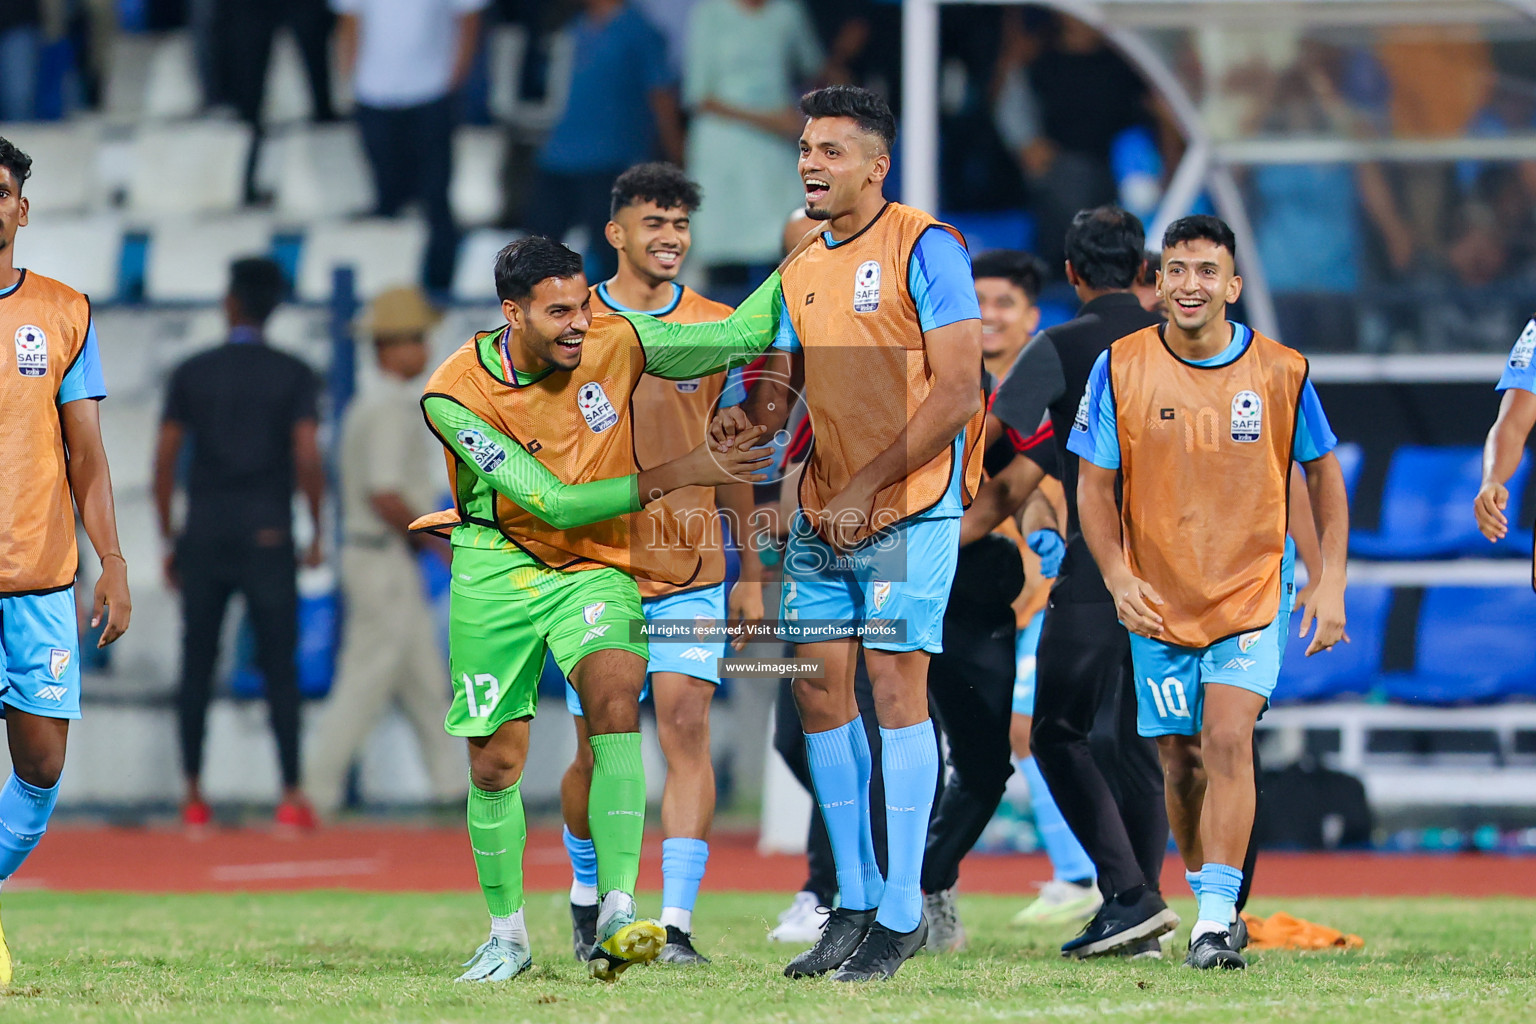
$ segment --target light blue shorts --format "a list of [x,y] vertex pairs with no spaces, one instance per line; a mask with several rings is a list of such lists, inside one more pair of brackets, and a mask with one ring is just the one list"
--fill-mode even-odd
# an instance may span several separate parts
[[[719,685],[718,660],[728,655],[728,641],[723,638],[682,641],[678,639],[650,638],[647,673],[674,672]],[[647,621],[668,620],[688,620],[702,625],[723,626],[726,621],[726,584],[722,584],[643,600],[642,607]],[[575,687],[567,681],[565,687],[567,709],[574,715],[584,715]],[[640,699],[649,695],[650,687],[648,678]]]
[[1045,613],[1042,607],[1024,628],[1018,631],[1016,637],[1016,674],[1012,702],[1012,714],[1032,716],[1035,699],[1036,675],[1036,654]]
[[66,719],[80,719],[79,637],[73,588],[50,593],[0,598],[0,704],[43,717]]
[[958,560],[960,518],[908,518],[868,540],[855,550],[841,556],[812,531],[803,512],[796,512],[784,558],[784,584],[781,590],[778,636],[793,643],[810,643],[859,635],[865,648],[896,652],[916,651],[942,652],[943,619]]

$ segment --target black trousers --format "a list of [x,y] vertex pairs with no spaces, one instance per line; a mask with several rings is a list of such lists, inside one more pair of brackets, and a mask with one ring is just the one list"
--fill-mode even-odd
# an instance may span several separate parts
[[182,667],[177,703],[183,771],[189,779],[201,776],[206,720],[223,621],[230,598],[238,591],[244,598],[256,641],[256,662],[263,675],[270,722],[276,740],[283,786],[298,786],[300,777],[299,732],[300,699],[296,659],[298,604],[295,551],[291,544],[267,547],[183,538],[177,549],[176,566],[180,578],[183,616]]
[[430,290],[446,291],[452,284],[458,237],[449,197],[452,172],[452,141],[455,122],[454,97],[450,95],[423,105],[399,108],[379,108],[357,103],[355,115],[372,173],[377,199],[376,214],[386,217],[396,216],[413,199],[418,201],[429,228],[423,281]]
[[920,885],[926,894],[941,891],[956,885],[961,859],[969,852],[997,810],[1012,770],[1009,736],[1016,665],[1015,622],[1011,608],[979,610],[953,604],[943,624],[944,652],[931,658],[928,676],[930,704],[948,742],[950,771],[940,790],[929,825]]
[[1155,743],[1136,732],[1136,700],[1128,634],[1116,617],[1113,603],[1066,603],[1053,600],[1046,610],[1037,655],[1036,699],[1030,748],[1064,818],[1097,867],[1099,886],[1106,898],[1144,883],[1157,891],[1169,833],[1161,770]]
[[579,225],[585,227],[588,236],[584,258],[590,281],[606,280],[617,271],[617,255],[605,238],[605,227],[610,218],[610,194],[614,180],[625,168],[618,168],[593,172],[568,173],[540,170],[527,207],[523,215],[524,225],[531,234],[543,235],[558,241],[570,230]]

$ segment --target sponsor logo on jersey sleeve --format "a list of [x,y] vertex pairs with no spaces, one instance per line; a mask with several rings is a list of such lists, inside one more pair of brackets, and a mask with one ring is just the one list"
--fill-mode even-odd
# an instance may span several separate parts
[[40,327],[28,324],[17,329],[15,336],[15,345],[17,368],[21,376],[40,377],[46,376],[48,369],[47,337]]
[[1073,423],[1073,429],[1078,431],[1087,432],[1089,427],[1089,412],[1090,392],[1085,390],[1080,400]]
[[1259,396],[1251,390],[1242,390],[1234,396],[1231,403],[1231,423],[1230,434],[1233,441],[1243,443],[1259,442],[1262,430],[1263,404]]
[[492,472],[505,461],[506,453],[501,447],[479,430],[465,428],[458,431],[456,437],[462,447],[476,465],[484,472]]
[[1533,358],[1536,354],[1536,317],[1527,323],[1512,349],[1509,359],[1509,367],[1517,369],[1524,369],[1530,366]]
[[579,388],[577,394],[577,402],[579,410],[590,429],[595,433],[600,433],[618,423],[618,414],[599,383],[589,382]]
[[853,304],[854,312],[864,313],[876,311],[880,303],[882,269],[878,261],[870,260],[860,264],[856,271]]

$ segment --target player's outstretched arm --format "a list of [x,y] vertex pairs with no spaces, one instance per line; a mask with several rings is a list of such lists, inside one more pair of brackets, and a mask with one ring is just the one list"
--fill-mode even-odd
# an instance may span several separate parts
[[109,468],[101,437],[99,407],[95,400],[68,401],[60,407],[61,424],[68,453],[68,480],[86,532],[101,562],[101,574],[94,590],[91,627],[99,627],[105,614],[106,625],[98,641],[98,648],[112,643],[129,628],[132,608],[124,559],[118,538]]
[[1536,422],[1536,395],[1520,387],[1510,387],[1503,392],[1498,415],[1487,436],[1484,448],[1482,484],[1474,503],[1474,511],[1479,529],[1491,541],[1501,540],[1508,533],[1508,522],[1505,512],[1509,497],[1507,482],[1519,465],[1527,438]]
[[1033,460],[1024,455],[1015,455],[1012,461],[997,474],[983,483],[971,505],[964,513],[961,522],[960,545],[965,545],[984,537],[1021,508],[1036,491],[1044,475],[1043,469]]
[[1321,569],[1317,585],[1303,609],[1299,636],[1305,636],[1314,618],[1318,626],[1305,653],[1309,656],[1332,647],[1341,641],[1347,642],[1344,601],[1348,542],[1348,505],[1342,470],[1335,455],[1331,452],[1303,464],[1314,520],[1317,525],[1321,555]]
[[768,348],[777,337],[783,308],[781,280],[776,271],[737,307],[731,315],[720,321],[687,324],[657,319],[646,314],[618,313],[634,327],[645,354],[645,373],[669,379],[687,380],[748,363]]
[[429,423],[463,466],[511,501],[557,529],[569,529],[631,513],[677,488],[693,485],[713,486],[737,480],[755,480],[751,472],[766,465],[772,449],[743,447],[738,451],[713,457],[704,443],[689,453],[656,469],[631,475],[567,485],[529,453],[515,439],[495,429],[458,403],[441,395],[426,395],[422,404]]
[[1118,618],[1130,630],[1140,635],[1155,638],[1162,634],[1163,623],[1154,606],[1164,603],[1152,586],[1132,573],[1126,560],[1122,542],[1121,525],[1115,497],[1116,470],[1098,466],[1086,458],[1081,458],[1078,488],[1078,511],[1083,536],[1115,602]]

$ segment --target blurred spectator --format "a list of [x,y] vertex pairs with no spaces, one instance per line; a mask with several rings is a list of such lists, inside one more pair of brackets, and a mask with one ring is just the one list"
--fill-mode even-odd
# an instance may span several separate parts
[[899,114],[899,97],[896,93],[900,72],[901,41],[900,37],[901,13],[899,4],[869,0],[816,0],[809,7],[818,29],[819,38],[827,44],[828,56],[823,78],[827,84],[854,84],[869,89],[886,99]]
[[1143,254],[1143,264],[1130,289],[1144,310],[1166,317],[1165,307],[1157,286],[1157,275],[1160,270],[1161,253],[1146,249]]
[[435,801],[446,801],[465,795],[466,767],[463,750],[441,727],[447,696],[445,657],[438,640],[435,617],[425,597],[415,552],[442,543],[427,535],[408,533],[413,518],[437,508],[442,449],[422,426],[418,377],[428,362],[428,334],[441,317],[417,287],[385,291],[372,303],[366,319],[379,370],[377,386],[349,406],[343,420],[339,450],[343,536],[340,564],[347,619],[336,679],[312,752],[307,786],[321,815],[333,814],[341,806],[346,772],[373,729],[392,705],[398,705],[415,729]]
[[686,56],[691,13],[699,0],[635,0],[637,7],[650,23],[658,28],[666,38],[668,67],[674,77],[682,77]]
[[246,202],[258,201],[253,184],[263,138],[263,111],[274,40],[277,30],[285,24],[292,32],[300,50],[308,79],[314,120],[324,122],[336,119],[331,94],[329,41],[334,18],[325,0],[217,0],[213,18],[215,67],[224,69],[212,75],[212,83],[234,108],[239,118],[254,130],[246,174]]
[[479,40],[480,14],[490,0],[329,0],[338,15],[337,48],[341,74],[352,78],[356,117],[374,181],[378,216],[397,216],[411,199],[419,201],[429,229],[423,280],[430,289],[446,292],[451,283],[458,239],[449,198],[452,169],[452,138],[457,116],[455,96],[472,68]]
[[36,98],[40,53],[42,42],[42,16],[40,0],[0,0],[0,122],[29,121],[36,115]]
[[[267,346],[263,334],[265,323],[288,289],[281,269],[271,259],[251,258],[234,262],[224,308],[229,326],[228,343],[189,358],[174,371],[169,382],[154,460],[154,495],[160,531],[167,548],[166,582],[182,594],[183,629],[181,675],[177,700],[185,794],[183,821],[190,826],[207,825],[211,815],[200,788],[206,718],[226,607],[236,591],[244,596],[278,751],[283,793],[276,820],[285,825],[313,827],[314,816],[300,789],[299,696],[296,662],[298,603],[291,503],[296,484],[306,499],[314,536],[303,563],[319,565],[324,474],[317,445],[317,377],[304,362]],[[189,447],[186,519],[178,533],[172,523],[172,501],[184,442]]]
[[[1036,28],[1027,27],[1021,12],[1007,11],[1003,21],[996,104],[997,130],[1016,155],[1028,182],[1030,207],[1037,220],[1037,249],[1055,273],[1064,264],[1063,239],[1076,211],[1117,201],[1117,185],[1109,167],[1113,141],[1126,128],[1139,124],[1157,125],[1161,142],[1175,136],[1162,105],[1154,103],[1144,82],[1129,64],[1109,48],[1100,34],[1087,24],[1062,14]],[[1165,166],[1175,166],[1177,161],[1165,153]]]
[[668,68],[666,39],[637,9],[621,0],[584,0],[584,12],[573,25],[574,59],[567,104],[538,157],[539,174],[523,219],[529,231],[561,240],[572,227],[585,227],[587,236],[583,244],[589,280],[605,280],[617,271],[616,256],[603,237],[610,214],[609,191],[614,179],[628,167],[660,156],[676,164],[682,163],[682,130],[673,75]]
[[796,143],[805,121],[797,106],[798,94],[822,66],[823,54],[801,0],[703,0],[692,10],[683,100],[695,115],[688,141],[688,169],[709,199],[704,210],[695,212],[691,226],[695,259],[709,268],[713,291],[721,284],[751,287],[781,258],[782,210],[804,202],[804,191],[796,173],[798,150]]

